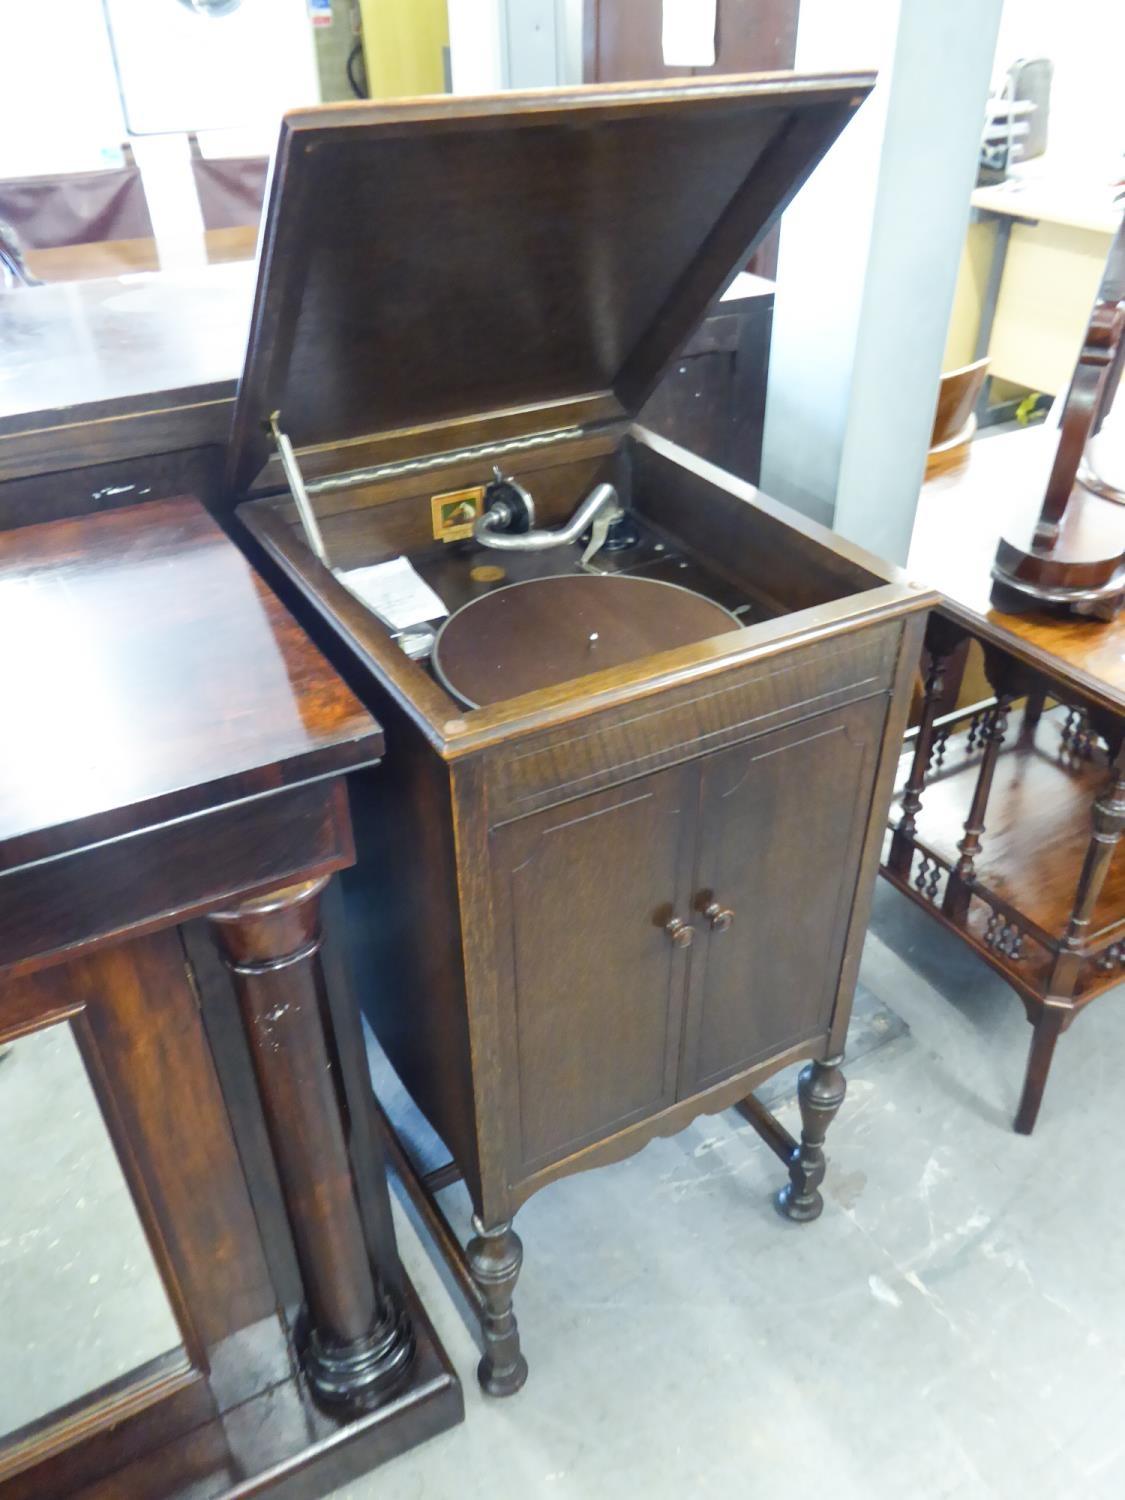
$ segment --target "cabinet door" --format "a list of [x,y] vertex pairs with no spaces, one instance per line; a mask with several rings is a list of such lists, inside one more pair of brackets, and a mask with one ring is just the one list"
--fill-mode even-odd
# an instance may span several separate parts
[[[706,757],[701,763],[699,834],[691,918],[697,928],[679,1093],[684,1098],[827,1029],[832,1011],[869,808],[887,700],[880,696]],[[703,912],[712,902],[719,908],[714,926]]]
[[697,771],[689,765],[663,771],[503,826],[492,834],[502,1014],[516,1064],[506,1086],[510,1165],[517,1174],[527,1174],[674,1102],[689,948],[675,945],[664,928],[669,919],[688,916]]

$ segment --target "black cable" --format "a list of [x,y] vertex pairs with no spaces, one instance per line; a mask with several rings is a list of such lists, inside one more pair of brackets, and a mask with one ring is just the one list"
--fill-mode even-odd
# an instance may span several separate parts
[[357,38],[348,55],[346,62],[346,72],[348,81],[355,96],[359,99],[366,99],[368,95],[365,76],[362,85],[356,78],[354,68],[357,59],[362,60],[362,40]]

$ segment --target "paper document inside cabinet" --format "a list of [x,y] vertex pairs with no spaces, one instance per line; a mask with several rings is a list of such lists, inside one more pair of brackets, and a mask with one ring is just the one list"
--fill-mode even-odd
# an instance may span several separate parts
[[417,573],[407,558],[399,557],[382,563],[336,572],[337,579],[394,630],[403,630],[424,622],[445,617],[449,612],[438,595]]

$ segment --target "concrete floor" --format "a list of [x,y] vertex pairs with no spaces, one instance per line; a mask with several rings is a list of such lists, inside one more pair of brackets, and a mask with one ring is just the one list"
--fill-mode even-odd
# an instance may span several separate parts
[[[782,1222],[770,1205],[780,1166],[736,1115],[709,1118],[621,1164],[561,1182],[530,1201],[517,1220],[527,1254],[517,1304],[532,1375],[523,1393],[505,1403],[483,1399],[475,1384],[476,1346],[407,1220],[400,1218],[403,1255],[466,1387],[467,1423],[337,1493],[336,1500],[579,1500],[736,1494],[747,1500],[790,1494],[830,1494],[833,1500],[1122,1500],[1125,1488],[1125,1208],[1114,1170],[1116,1100],[1125,1035],[1121,990],[1100,1000],[1060,1045],[1037,1134],[1023,1139],[1010,1132],[1030,1031],[1008,987],[882,882],[862,970],[865,985],[906,1020],[909,1030],[851,1067],[849,1097],[832,1131],[824,1217],[809,1227]],[[795,1105],[781,1115],[795,1129]]]
[[[830,1136],[825,1215],[809,1227],[787,1224],[770,1207],[782,1168],[735,1114],[710,1118],[618,1165],[561,1182],[530,1201],[517,1220],[527,1254],[517,1302],[532,1378],[510,1402],[485,1401],[475,1384],[476,1346],[406,1215],[399,1215],[403,1255],[465,1385],[467,1423],[337,1493],[336,1500],[644,1500],[735,1492],[745,1500],[785,1493],[830,1494],[833,1500],[1122,1500],[1125,1488],[1125,1207],[1115,1179],[1115,1093],[1125,1041],[1123,992],[1102,998],[1061,1043],[1037,1134],[1029,1141],[1010,1132],[1030,1030],[1008,988],[888,887],[880,885],[862,973],[865,986],[906,1024],[887,1027],[868,1005],[861,1046],[880,1028],[890,1039],[849,1066],[850,1094]],[[26,1095],[72,1128],[39,1179],[45,1187],[57,1167],[68,1187],[48,1203],[26,1174],[0,1183],[0,1353],[25,1340],[31,1314],[45,1351],[51,1334],[44,1309],[57,1311],[67,1357],[67,1396],[169,1344],[168,1315],[113,1165],[88,1122],[90,1103],[83,1080]],[[22,1362],[0,1357],[0,1370],[21,1379],[0,1388],[0,1431],[42,1397]],[[7,1099],[16,1100],[18,1058],[0,1064]],[[74,1345],[74,1300],[86,1311],[88,1336]],[[792,1130],[797,1114],[791,1100],[780,1111]],[[454,1187],[450,1211],[466,1214]]]

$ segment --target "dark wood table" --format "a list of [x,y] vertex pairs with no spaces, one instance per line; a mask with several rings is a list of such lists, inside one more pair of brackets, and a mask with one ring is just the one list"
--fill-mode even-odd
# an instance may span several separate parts
[[[380,758],[382,732],[196,501],[183,498],[0,534],[0,691],[6,710],[0,758],[0,1049],[58,1027],[76,1044],[174,1322],[170,1349],[0,1439],[0,1494],[5,1498],[255,1495],[276,1482],[284,1495],[316,1495],[461,1418],[461,1390],[399,1265],[357,1020],[331,922],[332,875],[354,859],[344,773]],[[42,1307],[43,1336],[5,1360],[66,1359],[76,1287],[69,1278]],[[42,1136],[67,1129],[42,1097]],[[26,1174],[47,1169],[29,1150]]]
[[[882,874],[1006,977],[1024,1005],[1034,1033],[1015,1129],[1026,1134],[1034,1128],[1057,1038],[1091,1000],[1120,981],[1125,963],[1125,868],[1113,855],[1125,825],[1125,616],[1109,624],[1037,610],[1015,614],[993,607],[990,568],[999,534],[1013,513],[1038,511],[1057,441],[1057,429],[1051,426],[976,440],[963,461],[935,475],[923,488],[909,560],[910,573],[942,591],[943,603],[929,619],[923,711],[892,811],[892,833]],[[982,701],[945,715],[940,712],[946,670],[967,639],[980,643],[990,692]],[[1026,701],[1014,726],[1011,710],[1021,699]]]
[[224,443],[230,426],[233,395],[244,348],[254,274],[252,262],[28,288],[0,294],[0,528],[18,526],[190,492],[209,505],[220,491]]
[[[84,514],[189,491],[211,508],[221,496],[224,447],[231,427],[235,391],[244,353],[256,269],[252,260],[140,275],[99,273],[102,278],[0,292],[0,529]],[[698,329],[645,410],[649,426],[752,482],[758,481],[767,359],[773,302],[772,284],[744,275]],[[211,231],[210,240],[244,231]],[[39,253],[71,256],[72,249]]]

